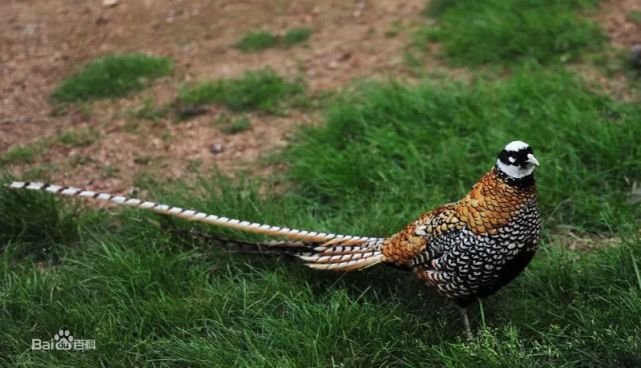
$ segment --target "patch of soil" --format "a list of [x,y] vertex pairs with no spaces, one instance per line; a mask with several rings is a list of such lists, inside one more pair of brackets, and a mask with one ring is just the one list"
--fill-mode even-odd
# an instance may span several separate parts
[[[597,13],[593,15],[594,20],[598,22],[608,37],[610,44],[614,47],[600,52],[600,57],[605,64],[598,67],[592,62],[584,62],[571,65],[572,69],[577,72],[587,80],[593,82],[595,90],[602,91],[608,94],[617,100],[634,101],[639,98],[639,88],[631,88],[631,84],[638,84],[638,77],[635,72],[630,69],[628,64],[628,57],[632,46],[641,43],[641,2],[637,0],[609,0],[601,2]],[[636,16],[634,12],[640,12]]]
[[586,251],[615,246],[622,243],[622,239],[618,237],[607,237],[587,234],[579,235],[569,232],[559,234],[555,241],[564,246],[570,248],[568,249]]
[[[87,185],[100,190],[123,191],[131,187],[135,177],[143,173],[178,178],[216,167],[230,173],[240,168],[264,167],[255,163],[267,153],[284,146],[293,126],[318,122],[318,114],[312,111],[286,111],[283,116],[249,115],[252,125],[249,130],[235,135],[225,135],[213,122],[221,110],[213,107],[205,114],[187,122],[177,123],[166,117],[154,122],[133,117],[132,112],[148,98],[162,106],[175,99],[177,86],[186,81],[235,77],[247,70],[269,67],[288,77],[303,76],[311,91],[339,88],[355,78],[408,74],[402,58],[411,37],[411,30],[426,20],[419,14],[425,0],[340,1],[282,0],[269,1],[177,0],[121,0],[113,7],[103,6],[101,1],[67,0],[6,0],[0,6],[0,155],[15,146],[23,145],[83,127],[92,127],[98,130],[101,138],[91,146],[72,148],[54,144],[32,165],[11,167],[17,175],[30,171],[43,172],[53,181],[71,185]],[[177,70],[172,77],[160,80],[150,89],[129,98],[83,105],[63,116],[55,116],[47,98],[58,83],[91,59],[102,55],[130,51],[169,56],[175,60]],[[288,29],[302,26],[314,29],[306,44],[286,49],[271,49],[255,53],[243,53],[230,46],[248,32],[261,29],[281,34]],[[210,153],[211,144],[222,144],[223,152],[215,154]]]
[[601,6],[601,10],[597,19],[601,22],[602,26],[609,36],[613,45],[619,47],[628,48],[633,45],[641,43],[641,21],[634,17],[634,12],[641,12],[641,2],[638,0],[611,0],[606,2]]

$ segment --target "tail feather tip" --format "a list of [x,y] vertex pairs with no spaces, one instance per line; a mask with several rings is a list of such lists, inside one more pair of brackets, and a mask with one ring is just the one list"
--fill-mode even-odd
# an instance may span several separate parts
[[10,187],[8,188],[18,189],[26,187],[29,184],[25,182],[15,181],[7,185]]

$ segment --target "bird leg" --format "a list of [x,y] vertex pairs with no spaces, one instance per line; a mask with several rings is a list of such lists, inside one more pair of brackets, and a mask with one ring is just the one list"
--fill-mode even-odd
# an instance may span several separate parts
[[465,331],[465,335],[468,340],[472,340],[473,336],[471,331],[470,324],[467,312],[467,308],[465,307],[461,307],[457,306],[461,315],[463,322]]

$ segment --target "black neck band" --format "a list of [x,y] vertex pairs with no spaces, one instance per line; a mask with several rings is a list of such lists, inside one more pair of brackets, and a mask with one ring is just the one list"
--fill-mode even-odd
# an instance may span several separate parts
[[534,174],[532,173],[524,177],[518,178],[511,177],[504,172],[495,164],[495,171],[497,176],[510,186],[520,189],[526,189],[532,187],[535,183]]

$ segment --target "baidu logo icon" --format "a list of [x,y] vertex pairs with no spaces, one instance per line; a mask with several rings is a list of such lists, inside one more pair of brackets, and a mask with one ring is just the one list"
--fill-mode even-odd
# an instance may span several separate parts
[[71,334],[69,330],[61,329],[55,333],[53,339],[48,341],[39,339],[32,339],[31,349],[35,350],[95,350],[95,340],[81,339],[75,339]]

